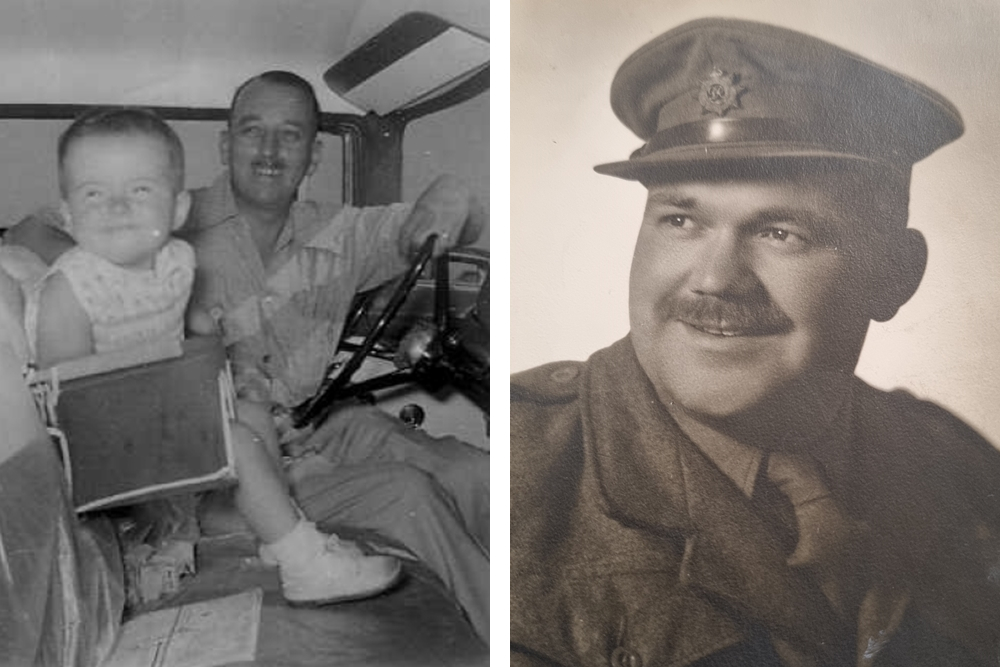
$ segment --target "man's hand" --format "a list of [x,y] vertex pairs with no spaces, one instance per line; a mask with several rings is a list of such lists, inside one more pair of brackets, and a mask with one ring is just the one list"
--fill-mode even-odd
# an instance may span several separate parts
[[[394,433],[409,433],[410,429],[396,418],[376,408],[367,406],[353,405],[338,409],[325,421],[314,430],[303,429],[303,436],[285,449],[290,456],[303,456],[309,454],[320,454],[336,465],[348,462],[353,452],[342,443],[349,443],[360,452],[371,452],[376,450]],[[335,444],[336,455],[328,451]]]
[[452,247],[467,245],[476,241],[482,232],[485,223],[486,213],[484,207],[473,197],[468,186],[454,176],[444,175],[437,178],[422,194],[415,204],[412,212],[400,231],[400,253],[410,259],[414,258],[428,236],[436,233],[439,237],[433,256],[437,256]]
[[217,314],[211,313],[208,309],[189,303],[186,313],[185,318],[186,329],[188,334],[204,336],[213,335],[221,335],[222,333],[220,318],[216,317]]

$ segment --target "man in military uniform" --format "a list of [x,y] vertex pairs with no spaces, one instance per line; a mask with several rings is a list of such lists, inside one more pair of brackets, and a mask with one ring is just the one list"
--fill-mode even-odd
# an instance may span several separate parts
[[617,116],[646,143],[627,160],[597,167],[599,172],[642,182],[649,194],[630,275],[630,335],[582,362],[561,362],[515,374],[511,390],[511,634],[513,665],[997,665],[1000,630],[1000,454],[952,414],[903,392],[884,393],[853,376],[869,322],[889,320],[914,293],[924,272],[928,251],[920,232],[906,227],[911,166],[964,131],[959,112],[937,92],[851,53],[801,33],[750,22],[707,18],[677,27],[643,46],[622,64],[611,88]]

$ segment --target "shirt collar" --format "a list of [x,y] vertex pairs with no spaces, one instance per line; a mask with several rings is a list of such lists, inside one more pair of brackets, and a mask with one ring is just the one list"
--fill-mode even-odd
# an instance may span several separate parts
[[192,227],[194,231],[219,225],[231,219],[238,217],[238,211],[229,184],[228,171],[223,171],[213,182],[210,186],[196,189],[192,191],[192,206],[185,227]]
[[[292,204],[287,222],[276,241],[275,251],[278,252],[298,242],[303,246],[331,250],[337,245],[329,233],[325,233],[327,225],[318,205],[311,201],[297,201]],[[228,171],[223,171],[209,187],[193,191],[194,198],[190,220],[200,229],[210,228],[227,222],[237,220],[246,225],[239,213],[230,183]]]
[[763,452],[758,448],[735,441],[726,442],[695,443],[696,447],[724,473],[748,497],[752,496],[760,465],[763,458]]
[[[764,453],[761,449],[736,441],[714,443],[694,443],[747,497],[752,497]],[[836,475],[842,471],[844,458],[842,453],[848,450],[850,439],[851,411],[853,383],[848,382],[840,404],[831,421],[816,437],[806,443],[802,451],[816,458],[828,473]]]

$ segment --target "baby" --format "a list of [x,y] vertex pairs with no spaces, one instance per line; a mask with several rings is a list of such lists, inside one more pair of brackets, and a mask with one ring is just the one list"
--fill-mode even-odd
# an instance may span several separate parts
[[[61,212],[77,245],[60,256],[26,301],[26,324],[38,367],[47,367],[63,361],[168,337],[182,338],[195,264],[192,248],[170,234],[184,223],[190,204],[190,196],[183,188],[183,148],[174,131],[152,112],[133,108],[94,109],[76,120],[60,137],[58,150]],[[235,494],[237,506],[263,544],[262,553],[278,564],[284,596],[292,604],[317,605],[369,597],[390,587],[400,577],[400,562],[393,557],[365,555],[356,545],[319,532],[313,524],[300,517],[289,496],[277,457],[277,447],[272,420],[265,406],[241,401],[237,409],[239,422],[233,425],[236,470],[239,481]],[[206,314],[190,314],[201,322],[195,330],[203,330]]]

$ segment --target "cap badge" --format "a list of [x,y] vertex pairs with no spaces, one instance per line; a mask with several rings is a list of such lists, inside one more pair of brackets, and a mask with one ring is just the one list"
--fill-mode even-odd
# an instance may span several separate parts
[[702,82],[698,98],[705,111],[714,113],[719,116],[723,116],[732,108],[739,108],[739,97],[746,88],[738,83],[738,76],[734,74],[727,74],[718,68],[714,68],[708,79]]

